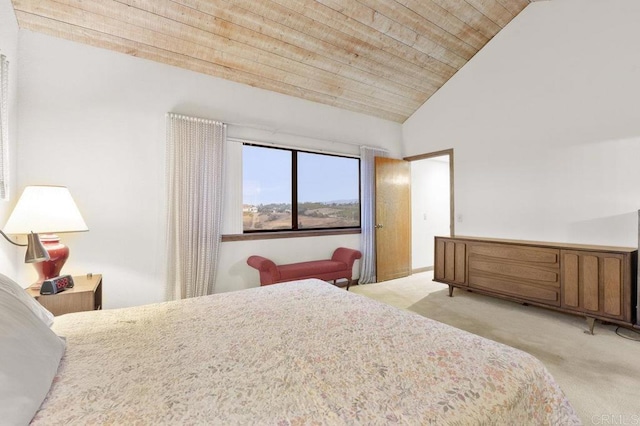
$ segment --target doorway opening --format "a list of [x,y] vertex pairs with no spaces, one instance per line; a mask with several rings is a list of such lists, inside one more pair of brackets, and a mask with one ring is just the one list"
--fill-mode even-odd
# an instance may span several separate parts
[[454,227],[453,157],[453,149],[404,158],[411,163],[411,189],[412,273],[416,273],[433,270],[434,262],[434,236],[455,236]]

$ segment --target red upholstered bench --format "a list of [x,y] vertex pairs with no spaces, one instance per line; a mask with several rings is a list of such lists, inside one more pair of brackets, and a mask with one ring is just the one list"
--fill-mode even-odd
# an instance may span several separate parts
[[281,265],[277,265],[272,261],[261,256],[250,256],[247,260],[247,264],[259,271],[261,285],[266,285],[283,282],[309,278],[317,278],[322,280],[335,282],[338,279],[347,279],[347,291],[352,281],[352,270],[354,262],[362,256],[360,251],[348,248],[340,247],[335,250],[331,259],[301,262]]

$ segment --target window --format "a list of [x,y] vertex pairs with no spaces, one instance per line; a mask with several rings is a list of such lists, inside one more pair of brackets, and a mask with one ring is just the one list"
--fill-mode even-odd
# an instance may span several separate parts
[[360,160],[355,158],[248,144],[244,144],[242,153],[243,159],[243,228],[244,233],[284,230],[304,230],[358,228],[360,224]]

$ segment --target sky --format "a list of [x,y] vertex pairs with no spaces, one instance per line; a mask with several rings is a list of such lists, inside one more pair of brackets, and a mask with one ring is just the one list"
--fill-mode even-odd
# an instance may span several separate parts
[[[359,196],[358,159],[300,152],[298,156],[298,186],[299,202],[325,202],[349,200],[358,200]],[[267,148],[243,145],[243,203],[254,205],[276,203],[291,203],[291,151],[279,149]]]

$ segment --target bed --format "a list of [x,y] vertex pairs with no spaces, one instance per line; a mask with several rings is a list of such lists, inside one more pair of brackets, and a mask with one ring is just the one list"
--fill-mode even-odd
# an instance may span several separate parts
[[52,331],[66,338],[66,348],[46,397],[30,422],[35,425],[102,424],[397,424],[581,424],[573,409],[541,362],[524,352],[348,292],[319,280],[311,279],[179,301],[129,308],[69,314],[55,318]]

